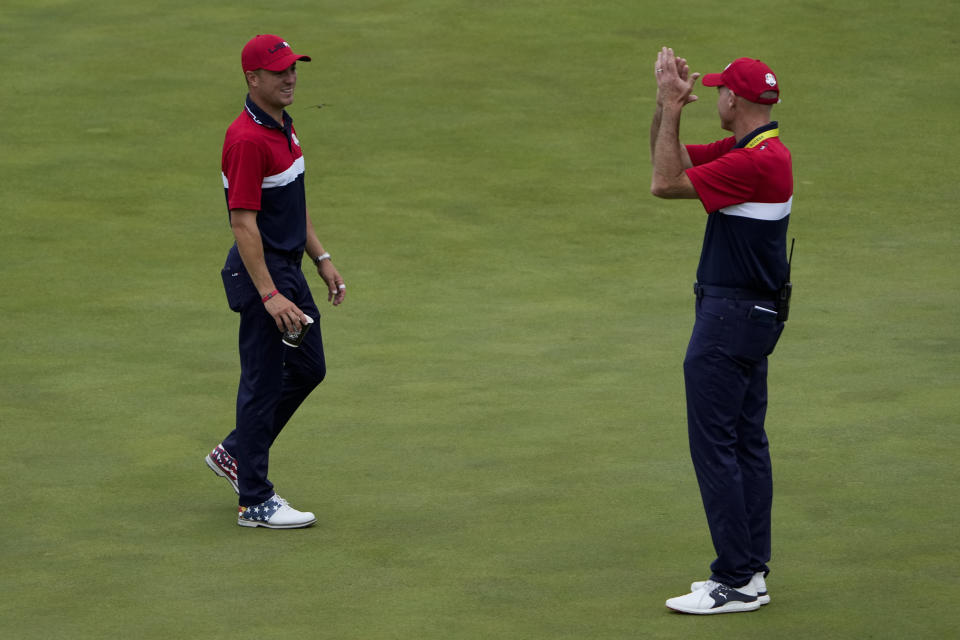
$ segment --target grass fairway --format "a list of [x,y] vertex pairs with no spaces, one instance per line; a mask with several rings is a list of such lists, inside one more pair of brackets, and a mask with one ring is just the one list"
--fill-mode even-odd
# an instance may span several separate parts
[[[6,638],[322,638],[327,639],[944,638],[960,626],[960,493],[960,366],[957,201],[960,6],[952,0],[763,3],[693,0],[675,5],[635,1],[291,0],[276,8],[250,2],[3,0],[0,10],[4,63],[0,251],[0,506],[0,632]],[[662,602],[706,574],[712,551],[687,451],[681,363],[693,318],[691,288],[705,220],[697,202],[661,202],[649,195],[648,125],[654,102],[653,61],[661,45],[673,46],[698,71],[711,73],[739,55],[762,57],[781,77],[784,102],[774,110],[795,163],[794,314],[771,362],[769,429],[776,476],[772,604],[748,616],[687,617],[668,613]],[[301,66],[293,116],[305,150],[310,212],[349,287],[344,307],[323,310],[329,374],[274,447],[271,477],[285,498],[320,517],[312,529],[286,532],[237,528],[234,495],[204,467],[203,456],[231,428],[238,371],[235,316],[227,309],[218,272],[231,241],[218,170],[223,131],[243,105],[240,47],[259,32],[279,33],[314,61]],[[714,89],[700,89],[682,124],[684,141],[718,139]]]

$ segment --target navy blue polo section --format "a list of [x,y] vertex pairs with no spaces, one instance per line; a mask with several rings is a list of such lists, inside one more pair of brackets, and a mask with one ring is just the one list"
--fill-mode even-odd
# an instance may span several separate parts
[[789,216],[776,220],[759,220],[718,212],[708,217],[700,260],[697,271],[698,283],[763,292],[770,292],[772,296],[787,280],[786,239]]
[[289,252],[303,252],[306,240],[306,214],[303,155],[290,116],[284,111],[282,124],[277,122],[253,102],[248,95],[244,110],[228,128],[224,144],[222,159],[222,172],[228,210],[239,209],[258,211],[257,222],[265,249]]

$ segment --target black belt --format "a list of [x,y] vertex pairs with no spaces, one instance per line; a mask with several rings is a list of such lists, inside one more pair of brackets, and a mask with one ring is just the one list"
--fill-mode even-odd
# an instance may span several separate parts
[[295,251],[280,250],[278,249],[264,247],[264,255],[271,255],[281,257],[293,263],[300,263],[302,260],[303,250]]
[[710,285],[705,285],[698,283],[694,283],[694,293],[698,300],[704,297],[713,297],[746,300],[764,300],[775,301],[779,298],[777,292],[773,291],[767,291],[763,292],[740,288],[733,288]]

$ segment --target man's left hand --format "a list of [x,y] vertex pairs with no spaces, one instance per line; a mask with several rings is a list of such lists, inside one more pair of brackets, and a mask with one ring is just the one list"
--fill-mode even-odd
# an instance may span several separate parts
[[317,267],[318,273],[328,287],[328,299],[335,307],[343,302],[345,295],[345,284],[340,274],[329,259],[326,259],[321,261]]

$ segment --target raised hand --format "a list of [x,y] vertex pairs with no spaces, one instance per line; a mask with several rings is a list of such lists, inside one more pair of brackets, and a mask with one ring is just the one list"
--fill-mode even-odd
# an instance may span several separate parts
[[658,89],[657,102],[658,106],[674,105],[682,107],[699,99],[692,92],[694,85],[701,74],[696,72],[691,74],[686,59],[677,57],[671,48],[663,47],[658,54],[655,69],[655,75]]

